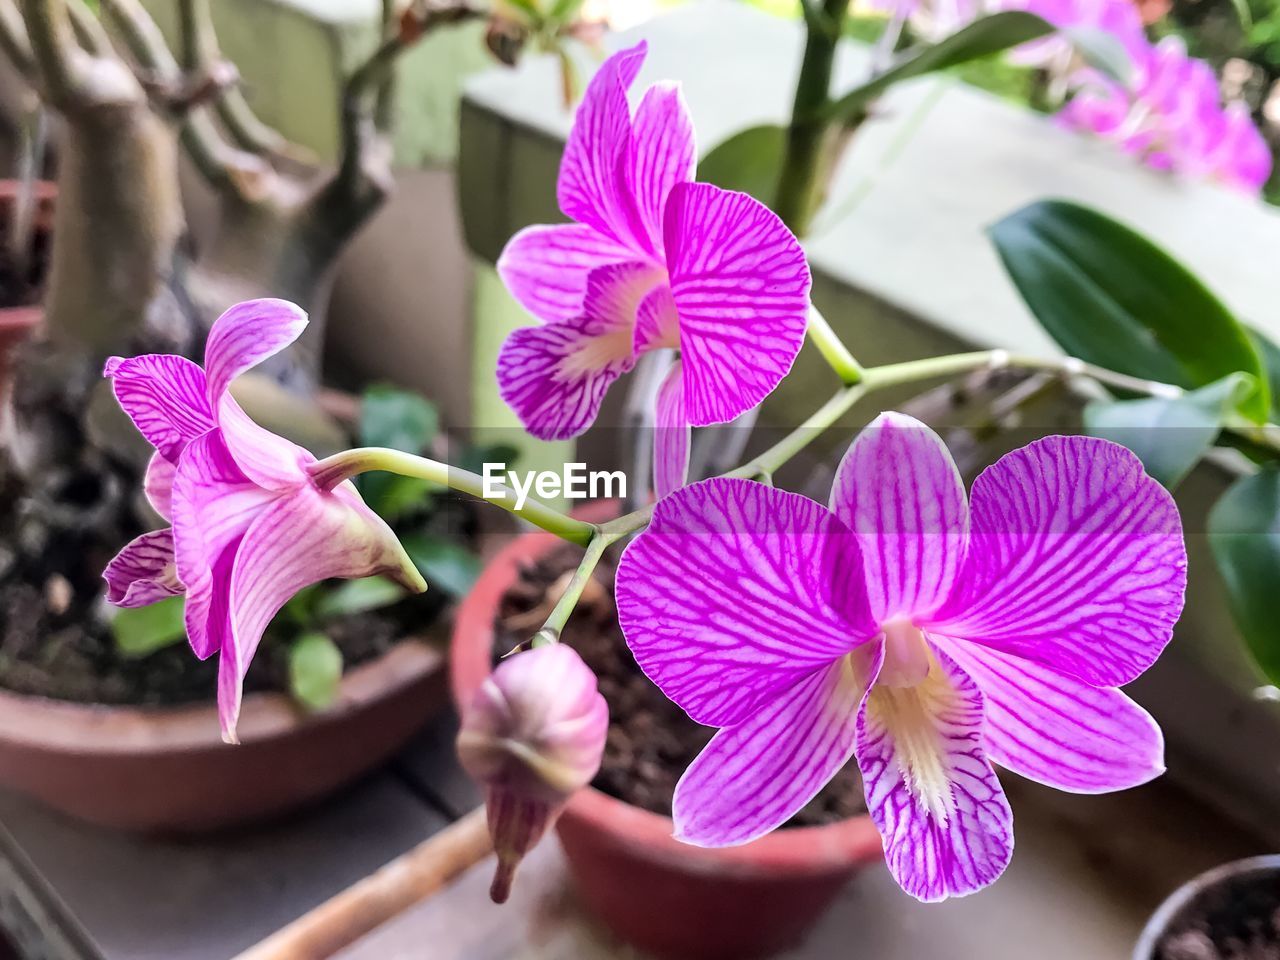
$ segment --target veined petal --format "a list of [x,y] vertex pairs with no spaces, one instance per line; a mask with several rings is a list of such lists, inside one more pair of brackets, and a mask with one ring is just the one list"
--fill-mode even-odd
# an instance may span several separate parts
[[143,484],[145,495],[155,511],[166,520],[171,520],[172,486],[177,466],[158,452],[152,456],[145,473]]
[[512,296],[530,313],[544,322],[569,320],[582,315],[589,274],[596,268],[635,259],[634,252],[589,226],[581,224],[533,225],[520,231],[508,242],[497,262],[497,271]]
[[831,508],[857,536],[861,545],[873,614],[880,621],[933,613],[949,595],[962,565],[968,533],[968,505],[962,479],[942,439],[919,420],[897,413],[883,413],[856,437],[842,460],[832,487]]
[[697,845],[717,847],[747,843],[782,825],[813,799],[853,755],[857,728],[855,721],[863,690],[847,657],[843,657],[778,692],[750,716],[719,731],[682,776],[674,792],[673,809],[676,839]]
[[617,571],[616,590],[619,620],[628,644],[643,672],[698,723],[726,727],[742,721],[805,677],[852,650],[878,632],[868,609],[857,542],[832,513],[806,498],[747,480],[716,478],[686,486],[657,503],[650,525],[626,548]]
[[647,237],[662,238],[664,210],[669,193],[676,184],[693,180],[696,159],[696,143],[692,120],[678,83],[664,80],[649,87],[635,113],[630,149],[630,181],[633,185],[636,207]]
[[284,491],[309,481],[304,466],[316,460],[309,452],[288,440],[261,427],[248,416],[229,393],[224,393],[219,404],[218,413],[220,432],[228,450],[244,474],[264,489]]
[[634,349],[637,354],[653,349],[667,348],[679,349],[679,321],[669,284],[659,283],[641,301],[637,308],[634,338]]
[[1100,793],[1129,788],[1147,782],[1163,772],[1163,738],[1159,727],[1151,716],[1119,689],[1094,687],[1017,656],[960,640],[946,639],[946,649],[981,689],[985,705],[984,745],[992,761],[1020,775],[1056,788],[1076,793]]
[[1040,440],[1005,456],[976,479],[971,496],[971,535],[966,564],[952,599],[934,617],[931,632],[961,637],[1031,659],[1097,686],[1121,686],[1143,673],[1161,653],[1182,610],[1186,578],[1186,554],[1177,507],[1168,492],[1145,473],[1139,460],[1123,446],[1096,438],[1055,436]]
[[107,600],[118,607],[140,607],[183,593],[183,586],[176,575],[172,532],[168,528],[143,534],[126,545],[107,566],[103,575],[108,587]]
[[120,405],[146,439],[166,458],[176,462],[185,444],[216,426],[208,400],[205,373],[199,366],[186,358],[174,355],[152,354],[126,359],[115,357],[108,359],[103,374],[113,380],[113,390]]
[[195,654],[203,660],[221,648],[226,639],[227,621],[226,594],[229,587],[230,557],[254,518],[281,495],[254,484],[240,469],[226,445],[220,431],[212,431],[189,445],[174,476],[171,504],[177,572],[188,593],[185,614],[188,637]]
[[694,427],[728,422],[760,403],[788,372],[804,340],[809,304],[810,273],[801,245],[773,212],[750,196],[702,183],[681,183],[671,190],[665,213],[664,236],[672,292],[679,316],[680,342],[686,378],[686,410]]
[[657,497],[661,498],[684,486],[687,480],[690,440],[690,431],[684,409],[682,365],[678,359],[671,368],[659,389],[656,405],[654,449],[654,486]]
[[259,299],[239,303],[223,313],[211,327],[205,350],[205,363],[210,403],[215,409],[233,379],[277,353],[295,341],[308,324],[306,314],[297,306],[287,301],[275,299]]
[[589,84],[578,110],[564,150],[557,185],[557,196],[560,208],[565,215],[638,252],[651,253],[655,245],[644,233],[624,172],[629,155],[632,126],[627,91],[637,74],[647,52],[647,43],[641,43],[612,55],[601,66]]
[[267,625],[283,605],[300,589],[330,577],[359,578],[386,572],[424,587],[407,555],[387,526],[359,503],[353,488],[335,496],[306,485],[288,496],[281,497],[261,511],[246,532],[234,559],[229,590],[231,641],[222,647],[219,674],[219,706],[225,738],[233,742],[240,708],[243,678]]
[[929,677],[915,686],[895,687],[873,684],[859,712],[856,753],[863,778],[868,809],[881,835],[890,872],[905,891],[920,900],[932,902],[973,893],[997,879],[1007,866],[1013,850],[1012,814],[1001,787],[982,750],[983,699],[975,683],[945,654],[935,649]]
[[497,376],[500,393],[531,434],[541,439],[565,439],[582,433],[595,419],[608,386],[635,364],[632,346],[636,307],[658,278],[655,268],[633,262],[599,268],[591,274],[582,316],[566,321],[516,330],[507,339],[499,354]]

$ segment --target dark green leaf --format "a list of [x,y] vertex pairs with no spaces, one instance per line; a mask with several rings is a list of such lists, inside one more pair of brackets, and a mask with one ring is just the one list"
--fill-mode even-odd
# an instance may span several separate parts
[[119,610],[111,621],[111,628],[118,650],[128,658],[140,658],[174,644],[185,638],[184,608],[184,597],[175,596],[144,607]]
[[400,601],[408,595],[403,587],[383,577],[371,577],[358,580],[346,581],[327,589],[315,604],[316,615],[321,618],[362,613],[388,606]]
[[321,633],[308,633],[298,638],[291,647],[289,657],[289,691],[294,700],[309,710],[321,710],[331,705],[336,698],[343,671],[343,654],[329,637]]
[[981,18],[935,44],[907,49],[892,67],[869,82],[846,93],[827,108],[826,114],[830,119],[852,120],[864,114],[869,104],[896,83],[933,72],[943,70],[1010,49],[1053,32],[1054,28],[1042,18],[1023,11],[1004,11]]
[[475,473],[482,473],[484,463],[490,463],[505,464],[508,468],[512,466],[518,461],[520,454],[519,449],[509,444],[492,444],[465,449],[457,462],[458,468]]
[[413,534],[403,538],[402,542],[406,551],[429,584],[439,588],[456,597],[466,596],[481,572],[482,566],[479,556],[453,541],[427,534]]
[[435,406],[421,395],[379,384],[366,390],[362,398],[359,434],[361,445],[386,447],[414,454],[422,452],[434,439],[438,430],[438,416]]
[[[377,504],[376,512],[390,522],[394,522],[417,508],[429,508],[433,494],[447,488],[427,479],[385,474],[377,478],[380,482],[373,486]],[[373,475],[367,475],[365,479],[374,479]]]
[[726,189],[744,192],[770,207],[774,201],[786,148],[787,130],[779,125],[762,125],[741,131],[713,148],[698,164],[698,179]]
[[1271,404],[1260,358],[1242,325],[1190,271],[1146,238],[1098,212],[1066,201],[1040,201],[1018,211],[991,227],[991,235],[1005,267],[1032,313],[1068,354],[1121,373],[1195,389],[1239,371],[1257,377],[1257,389],[1240,405],[1240,412],[1257,421],[1265,420]]
[[1265,335],[1253,328],[1245,328],[1255,348],[1260,355],[1270,388],[1272,408],[1270,418],[1271,422],[1280,422],[1280,347]]
[[314,584],[304,588],[294,595],[282,608],[278,617],[297,626],[305,626],[310,624],[315,616],[315,607],[325,588],[323,584]]
[[1221,576],[1225,584],[1233,617],[1255,660],[1273,684],[1280,684],[1280,619],[1277,615],[1276,595],[1280,590],[1280,471],[1269,469],[1237,481],[1219,500],[1210,512],[1208,520],[1209,541]]
[[1148,473],[1168,489],[1174,489],[1215,442],[1227,417],[1235,410],[1239,402],[1255,390],[1253,378],[1246,374],[1233,374],[1214,383],[1176,398],[1149,398],[1127,401],[1091,402],[1084,411],[1084,425],[1090,434],[1117,442],[1129,448],[1141,459]]

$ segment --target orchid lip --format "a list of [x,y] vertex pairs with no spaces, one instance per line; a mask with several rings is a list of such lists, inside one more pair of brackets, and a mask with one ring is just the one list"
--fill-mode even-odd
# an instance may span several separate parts
[[898,617],[885,622],[882,626],[885,647],[884,662],[876,682],[880,685],[897,688],[917,686],[927,678],[931,669],[932,661],[927,640],[923,631],[906,618]]

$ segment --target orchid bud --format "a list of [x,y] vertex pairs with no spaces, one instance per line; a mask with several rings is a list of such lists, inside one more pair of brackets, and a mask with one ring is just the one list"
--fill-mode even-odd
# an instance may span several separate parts
[[458,739],[458,754],[466,772],[484,787],[489,827],[499,862],[490,893],[497,904],[506,901],[517,866],[557,818],[571,795],[591,781],[600,767],[607,732],[608,712],[594,675],[574,650],[558,642],[520,653],[502,661],[478,691],[463,719]]

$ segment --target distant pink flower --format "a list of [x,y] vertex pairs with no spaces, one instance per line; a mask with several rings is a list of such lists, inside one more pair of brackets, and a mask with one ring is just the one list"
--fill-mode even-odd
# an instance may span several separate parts
[[[1039,16],[1060,30],[1082,29],[1103,32],[1110,35],[1131,60],[1142,57],[1148,45],[1140,12],[1132,0],[1002,0],[998,8],[1023,10]],[[1074,70],[1080,68],[1071,37],[1064,34],[1055,34],[1017,47],[1010,54],[1010,60],[1022,64],[1060,70]]]
[[1223,108],[1217,77],[1208,63],[1189,57],[1180,38],[1170,37],[1144,50],[1135,60],[1132,81],[1128,89],[1098,74],[1091,77],[1059,115],[1063,124],[1091,132],[1115,142],[1151,167],[1199,179],[1211,179],[1256,194],[1271,175],[1271,151],[1243,104],[1233,103]]
[[893,17],[910,21],[914,30],[918,33],[935,41],[957,31],[978,17],[986,5],[984,0],[868,0],[867,8],[886,13]]
[[851,757],[860,766],[869,811],[882,836],[890,871],[908,893],[928,902],[973,892],[998,878],[1013,853],[1012,814],[990,762],[1049,785],[1077,793],[1105,792],[1141,784],[1162,772],[1163,738],[1152,718],[1118,689],[1148,669],[1168,642],[1183,603],[1187,560],[1176,506],[1129,451],[1106,440],[1051,436],[1005,456],[977,479],[968,500],[957,470],[939,437],[910,417],[887,413],[854,440],[838,471],[829,506],[751,481],[717,478],[688,486],[657,504],[650,526],[626,549],[617,574],[617,604],[625,638],[643,671],[698,723],[721,728],[680,780],[673,800],[677,837],[706,847],[745,843],[782,825],[813,798]]
[[234,742],[244,676],[266,626],[288,599],[305,586],[331,577],[358,578],[385,572],[417,592],[426,585],[387,525],[365,505],[350,481],[326,491],[314,485],[305,467],[316,459],[304,449],[261,428],[246,415],[227,390],[234,378],[294,342],[308,322],[299,307],[277,299],[242,302],[219,317],[208,334],[205,369],[178,355],[152,355],[108,360],[105,370],[121,406],[156,450],[146,474],[145,489],[152,504],[173,526],[138,537],[118,554],[104,572],[110,603],[133,608],[185,593],[185,623],[191,646],[199,658],[220,654],[218,698],[224,737]]
[[458,738],[458,755],[466,772],[484,787],[489,826],[498,862],[490,894],[497,903],[506,901],[518,864],[556,820],[573,793],[589,784],[600,768],[608,727],[608,711],[594,675],[574,650],[558,643],[539,647],[502,660],[465,709]]
[[589,85],[565,147],[558,183],[559,208],[575,223],[526,227],[509,242],[498,262],[498,271],[514,297],[545,325],[515,330],[501,349],[497,373],[501,395],[535,437],[560,440],[582,434],[595,419],[607,388],[648,350],[677,348],[681,355],[659,391],[656,422],[655,479],[660,495],[683,484],[687,465],[688,427],[728,422],[759,404],[788,372],[804,340],[811,276],[800,244],[771,210],[747,195],[694,181],[695,149],[693,126],[677,85],[663,82],[649,87],[632,117],[626,94],[647,52],[643,42],[608,58]]

